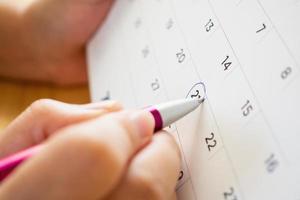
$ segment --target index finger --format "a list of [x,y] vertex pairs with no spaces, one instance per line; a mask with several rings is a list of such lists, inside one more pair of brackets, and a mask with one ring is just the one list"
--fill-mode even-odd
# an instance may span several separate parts
[[96,199],[105,196],[117,185],[127,166],[128,161],[139,148],[149,141],[153,132],[154,122],[151,114],[145,111],[133,111],[129,112],[122,112],[111,114],[86,122],[63,129],[57,136],[53,137],[40,154],[25,163],[12,174],[2,185],[0,189],[0,199],[17,199],[21,198],[34,199],[41,199],[45,198],[52,199]]
[[3,157],[29,147],[39,144],[47,139],[58,130],[69,125],[77,123],[97,117],[101,116],[110,112],[120,111],[121,107],[119,103],[112,101],[108,101],[90,104],[82,105],[69,104],[53,100],[45,99],[35,101],[31,106],[30,106],[11,123],[0,135],[0,157]]

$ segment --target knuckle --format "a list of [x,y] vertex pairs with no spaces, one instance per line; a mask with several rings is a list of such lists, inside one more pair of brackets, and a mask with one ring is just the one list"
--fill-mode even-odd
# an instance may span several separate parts
[[133,175],[132,180],[133,184],[137,190],[135,191],[140,191],[141,195],[145,197],[147,198],[145,199],[157,200],[161,200],[166,199],[165,196],[165,194],[161,187],[158,186],[157,181],[159,181],[155,179],[153,175],[149,174],[145,174],[141,175],[142,174],[134,176]]
[[[113,136],[113,138],[118,139],[119,142],[116,141],[116,143],[120,143],[122,140],[122,148],[127,147],[129,150],[135,143],[135,141],[137,136],[135,133],[134,135],[135,129],[132,122],[129,118],[125,113],[126,112],[122,112],[120,113],[113,113],[101,118],[101,122],[100,122],[103,127],[110,127],[112,128],[106,131],[109,132],[113,132],[115,136]],[[118,149],[114,148],[115,152]],[[120,153],[124,153],[126,152],[122,152]]]
[[134,131],[134,127],[132,121],[131,122],[129,115],[128,117],[128,113],[124,112],[120,115],[118,122],[120,126],[121,126],[126,133],[130,133]]
[[68,157],[76,158],[76,163],[79,163],[81,168],[89,169],[90,173],[98,172],[100,168],[104,170],[109,169],[109,173],[117,175],[120,173],[124,164],[122,157],[115,149],[112,144],[103,142],[105,141],[94,139],[96,138],[82,134],[83,129],[81,131],[79,127],[76,131],[78,133],[71,132],[71,134],[66,134],[65,136],[63,148],[67,150]]
[[172,135],[164,132],[163,131],[161,135],[162,138],[161,142],[165,144],[168,149],[172,152],[173,152],[173,155],[175,152],[177,159],[178,157],[178,161],[180,164],[181,156],[181,151],[178,144],[175,139]]
[[109,100],[102,102],[102,106],[107,109],[112,109],[116,110],[120,111],[118,110],[123,110],[123,108],[124,108],[122,103],[118,101],[112,100]]
[[132,121],[128,115],[128,113],[124,112],[120,114],[122,115],[115,114],[117,115],[114,116],[118,116],[115,118],[117,119],[115,122],[115,126],[118,127],[122,136],[126,137],[126,140],[128,140],[130,144],[135,144],[136,139],[137,136],[135,127]]
[[55,102],[54,100],[48,99],[39,99],[41,100],[37,100],[32,103],[29,107],[30,108],[28,108],[31,113],[36,114],[42,114],[46,113],[45,114],[49,112],[53,106]]

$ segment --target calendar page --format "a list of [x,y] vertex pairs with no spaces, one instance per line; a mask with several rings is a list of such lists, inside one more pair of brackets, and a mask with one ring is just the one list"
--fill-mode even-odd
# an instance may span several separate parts
[[207,99],[199,109],[167,128],[177,141],[181,148],[183,157],[182,168],[178,178],[177,192],[179,200],[241,200],[245,199],[300,200],[300,79],[299,75],[300,51],[300,0],[117,0],[103,27],[97,32],[88,46],[88,57],[91,93],[93,101],[113,99],[123,102],[126,107],[139,108],[149,105],[189,97],[197,97],[201,81],[206,85]]

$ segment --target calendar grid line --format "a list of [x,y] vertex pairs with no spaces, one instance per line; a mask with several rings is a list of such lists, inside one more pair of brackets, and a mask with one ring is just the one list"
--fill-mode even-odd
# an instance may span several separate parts
[[281,145],[272,128],[271,125],[267,119],[261,106],[257,96],[252,87],[248,78],[247,77],[245,72],[239,59],[236,54],[235,50],[232,45],[223,27],[215,10],[211,2],[211,0],[207,0],[216,18],[217,19],[224,34],[228,43],[229,44],[236,59],[239,64],[239,66],[244,77],[244,78],[246,81],[250,90],[256,101],[259,108],[259,110],[261,110],[262,115],[265,122],[268,127],[271,134],[270,134],[277,146],[279,150],[281,155],[284,159],[286,163],[290,163],[289,162],[286,155],[285,156],[285,151],[283,150]]
[[[188,169],[188,179],[182,183],[181,187],[189,181],[193,182],[192,181],[191,179],[191,175],[184,153],[182,156],[183,161],[187,167]],[[161,71],[156,67],[162,83],[163,85],[164,91],[167,99],[170,100],[171,100],[167,93],[167,92],[165,88],[164,79],[162,75],[161,76]],[[180,148],[182,149],[183,147],[180,135],[179,136],[178,130],[175,122],[174,127],[175,125],[175,130],[177,136],[180,144]],[[160,65],[157,59],[156,54],[155,48],[151,48],[153,49],[153,55],[154,59],[158,66],[159,65]],[[152,41],[151,37],[150,36],[148,28],[147,29],[147,35],[149,40]],[[195,191],[193,183],[192,185],[194,194],[196,197],[196,193]]]
[[[231,158],[229,154],[229,152],[225,145],[221,130],[219,125],[218,124],[216,117],[212,109],[212,106],[210,102],[208,96],[206,100],[208,104],[210,109],[210,113],[211,113],[213,118],[222,142],[222,147],[223,147],[226,154],[228,160],[231,166],[234,176],[235,177],[237,186],[239,189],[241,197],[241,199],[245,199],[244,194],[241,187],[239,179]],[[200,80],[202,80],[202,79],[199,72],[195,62],[193,58],[190,50],[187,44],[187,42],[185,38],[185,35],[182,30],[179,24],[177,24],[181,33],[182,36],[185,43],[185,45],[188,51],[193,64],[193,67],[196,73]],[[174,9],[173,3],[171,3],[171,8],[173,9],[172,11],[175,18],[177,18],[176,13]],[[169,0],[170,3],[171,0]],[[177,19],[176,21],[178,21]]]
[[[160,77],[161,83],[163,86],[164,93],[167,99],[170,100],[171,100],[169,96],[165,86],[166,84],[161,72],[157,66],[155,66],[156,70],[157,70],[158,74]],[[184,154],[183,153],[182,157],[184,164],[187,166],[188,170],[188,179],[183,183],[181,187],[185,184],[190,180],[192,182],[191,178],[191,174]],[[148,25],[145,26],[147,37],[152,45],[153,43],[152,38],[149,30]],[[160,65],[160,63],[157,58],[156,51],[154,47],[150,48],[153,50],[153,57],[157,65]],[[178,130],[175,123],[174,127],[175,125],[176,134],[178,138],[180,145],[181,150],[183,147],[180,135],[179,136]],[[192,185],[192,189],[195,196],[196,198],[196,194],[195,189],[193,183]]]
[[105,98],[118,99],[128,108],[160,103],[184,97],[199,98],[204,96],[203,85],[197,82],[204,82],[207,90],[206,102],[197,110],[166,129],[180,146],[182,156],[181,167],[177,182],[176,190],[179,200],[216,199],[228,200],[259,199],[295,199],[297,192],[297,184],[300,175],[297,171],[299,154],[298,136],[297,131],[300,127],[297,118],[300,109],[299,105],[300,73],[298,47],[299,19],[294,19],[299,9],[295,2],[280,0],[258,0],[254,1],[236,0],[221,1],[215,0],[125,0],[116,2],[101,31],[97,32],[89,44],[87,57],[90,69],[93,99],[94,102],[106,92]]
[[256,0],[258,4],[261,8],[265,15],[268,19],[272,25],[272,26],[280,39],[282,43],[285,47],[290,56],[294,59],[293,60],[298,68],[300,68],[300,66],[295,57],[293,53],[286,42],[276,26],[275,25],[269,15],[260,1],[261,0]]

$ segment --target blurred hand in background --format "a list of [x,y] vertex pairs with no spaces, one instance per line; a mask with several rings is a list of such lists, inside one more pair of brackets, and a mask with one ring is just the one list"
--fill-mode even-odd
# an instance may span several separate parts
[[61,85],[83,84],[87,82],[87,77],[85,53],[85,45],[97,29],[103,22],[109,10],[114,0],[13,0],[1,0],[0,6],[0,77],[22,80],[39,81],[54,83]]

